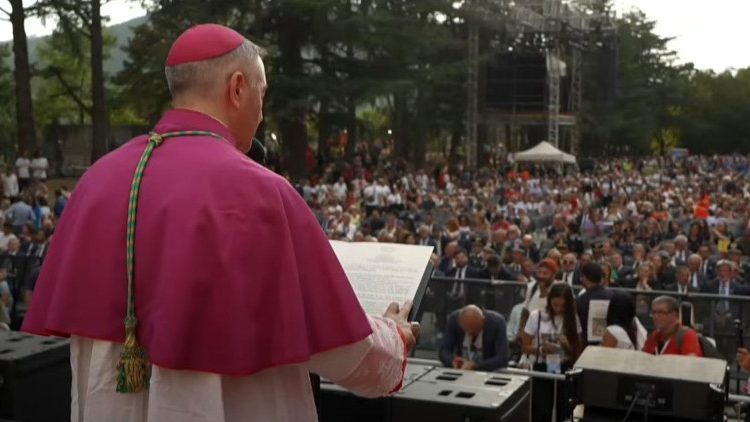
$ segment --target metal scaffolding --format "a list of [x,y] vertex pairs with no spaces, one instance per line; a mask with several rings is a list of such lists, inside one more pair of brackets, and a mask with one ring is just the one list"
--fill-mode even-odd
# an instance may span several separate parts
[[[592,47],[595,38],[615,31],[615,14],[604,7],[605,0],[468,0],[464,2],[467,12],[467,45],[470,68],[467,77],[466,145],[467,165],[476,166],[479,149],[479,126],[484,125],[487,133],[503,142],[510,149],[518,148],[523,135],[519,127],[546,125],[546,141],[561,147],[561,128],[566,127],[567,149],[576,153],[580,136],[577,114],[580,110],[583,84],[583,53]],[[479,106],[482,84],[480,68],[483,64],[479,58],[492,51],[484,51],[480,44],[483,36],[491,38],[492,34],[502,34],[505,44],[493,46],[498,51],[517,51],[524,48],[532,48],[543,54],[547,65],[545,109],[539,113],[500,112]],[[562,106],[563,77],[566,82],[564,86],[567,97],[566,112],[561,114]]]
[[478,108],[479,78],[479,23],[475,20],[468,21],[468,58],[467,93],[466,152],[467,165],[474,168],[477,164],[478,138],[477,140],[478,122]]

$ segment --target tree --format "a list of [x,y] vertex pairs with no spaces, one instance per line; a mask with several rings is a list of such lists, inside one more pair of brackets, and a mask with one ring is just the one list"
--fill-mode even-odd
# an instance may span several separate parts
[[6,45],[0,45],[0,149],[5,154],[11,155],[15,152],[16,142],[16,131],[14,101],[14,87],[12,73],[6,64],[11,54],[10,48]]
[[24,6],[22,0],[8,0],[10,11],[0,7],[0,11],[8,17],[12,25],[13,35],[14,73],[16,109],[16,130],[18,138],[18,151],[33,149],[37,146],[35,130],[34,115],[31,87],[31,69],[29,63],[28,43],[25,30],[25,21],[28,10]]
[[113,77],[113,83],[117,98],[138,117],[152,125],[156,123],[164,111],[169,107],[171,100],[164,74],[164,65],[172,42],[185,30],[192,25],[207,21],[236,25],[237,21],[229,21],[230,10],[234,5],[231,1],[207,3],[201,0],[183,0],[179,2],[171,1],[154,1],[149,11],[149,20],[136,28],[130,41],[125,49],[128,58],[125,63],[123,70]]
[[107,103],[106,84],[106,76],[104,72],[104,40],[101,11],[102,0],[44,0],[45,13],[55,13],[59,18],[62,31],[67,32],[73,40],[73,33],[81,34],[88,39],[90,51],[91,85],[92,104],[91,108],[92,122],[92,139],[91,162],[95,161],[108,151],[110,123]]
[[122,93],[131,98],[139,115],[155,119],[170,102],[163,79],[163,63],[172,40],[191,25],[207,20],[231,25],[268,50],[265,60],[268,71],[269,91],[265,112],[267,125],[280,135],[284,169],[295,179],[306,175],[305,157],[310,144],[317,140],[320,156],[326,156],[325,145],[345,129],[348,134],[348,152],[350,156],[359,141],[363,121],[358,117],[363,110],[374,109],[386,112],[396,140],[400,157],[422,163],[428,141],[461,132],[465,107],[464,80],[465,44],[461,19],[455,19],[458,9],[449,0],[426,0],[418,2],[403,0],[274,0],[212,2],[209,9],[202,1],[186,0],[177,6],[174,1],[154,1],[150,22],[137,30],[128,49],[130,59],[125,69],[116,79]]
[[[76,123],[82,126],[93,123],[94,117],[94,104],[92,89],[92,70],[90,64],[90,40],[75,30],[66,32],[59,28],[47,39],[38,46],[39,61],[38,70],[42,80],[36,91],[36,100],[41,102],[46,106],[39,110],[39,122],[43,127],[56,122],[70,123]],[[112,35],[105,35],[105,58],[109,55],[109,51],[116,41]]]
[[719,74],[709,71],[694,71],[688,77],[685,99],[685,103],[676,114],[676,125],[680,129],[682,145],[697,153],[729,153],[750,151],[750,123],[747,118],[750,107],[750,68],[737,70],[734,74],[728,71]]
[[[602,80],[590,77],[585,79],[583,110],[583,146],[586,151],[603,153],[614,146],[619,153],[625,148],[632,152],[648,152],[654,139],[667,132],[672,121],[670,110],[681,103],[679,86],[687,68],[675,65],[676,53],[667,48],[668,38],[658,36],[654,31],[655,23],[640,11],[634,11],[626,14],[618,20],[617,51],[617,94],[613,103],[599,96]],[[604,71],[599,66],[599,51],[587,56],[587,75],[595,75]]]

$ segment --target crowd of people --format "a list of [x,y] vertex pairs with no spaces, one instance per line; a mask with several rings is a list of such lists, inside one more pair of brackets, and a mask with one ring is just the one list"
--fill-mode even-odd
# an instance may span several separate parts
[[[510,363],[555,371],[564,370],[589,343],[660,353],[703,354],[693,330],[665,346],[665,336],[677,334],[678,304],[667,296],[657,298],[612,292],[611,287],[622,287],[640,291],[671,291],[677,293],[709,293],[727,296],[750,295],[750,217],[750,159],[740,156],[628,159],[606,160],[589,174],[565,175],[558,167],[516,170],[509,159],[505,166],[472,170],[445,162],[435,163],[431,171],[412,171],[404,161],[391,158],[388,147],[360,154],[351,161],[338,161],[322,167],[296,186],[330,239],[427,245],[433,248],[434,276],[457,281],[431,284],[428,294],[435,312],[441,360],[448,366],[467,369],[493,369]],[[38,258],[23,281],[27,293],[33,292],[33,274],[44,259],[46,248],[69,195],[67,189],[58,189],[53,207],[49,207],[45,168],[24,155],[4,170],[0,252],[4,258],[0,271],[1,322],[8,324],[14,298],[7,279],[17,273],[8,257],[17,255]],[[473,296],[461,279],[482,279],[497,283],[522,283],[526,290],[506,317],[488,308],[484,298]],[[715,308],[701,311],[720,326],[742,317],[742,310],[728,301],[719,301]],[[604,300],[610,304],[605,323],[590,331],[589,304]],[[649,319],[656,331],[647,339],[644,319]]]
[[5,165],[0,176],[2,195],[0,202],[0,225],[3,229],[0,233],[0,328],[9,328],[19,313],[13,311],[20,300],[24,306],[30,301],[35,279],[44,260],[57,221],[61,216],[70,195],[65,185],[56,190],[54,200],[50,201],[50,194],[47,182],[49,162],[38,150],[31,159],[28,152],[23,152],[14,162]]
[[[697,156],[682,158],[615,159],[603,161],[589,174],[567,175],[558,168],[516,170],[512,167],[472,170],[443,163],[434,166],[432,171],[411,171],[404,162],[387,158],[378,162],[360,154],[351,164],[341,162],[327,165],[316,175],[296,186],[330,239],[427,245],[433,247],[434,276],[444,281],[430,284],[428,308],[435,313],[439,357],[446,366],[467,369],[492,369],[513,363],[527,367],[560,372],[570,365],[587,345],[594,344],[640,350],[654,354],[716,354],[716,347],[729,351],[728,344],[707,345],[693,328],[711,327],[717,332],[732,330],[734,319],[744,320],[744,308],[728,298],[750,294],[750,186],[750,160],[743,156]],[[484,297],[473,294],[467,279],[484,279],[493,284],[521,283],[527,287],[511,311],[490,308]],[[680,329],[685,318],[677,300],[667,295],[640,293],[670,291],[675,295],[701,293],[726,296],[729,300],[695,303],[693,324]],[[612,306],[599,311],[597,326],[589,331],[589,304],[604,301]],[[482,331],[479,321],[486,321],[493,332]],[[630,293],[615,292],[612,287],[630,288]],[[649,337],[645,325],[654,330]],[[508,336],[496,335],[504,329]]]

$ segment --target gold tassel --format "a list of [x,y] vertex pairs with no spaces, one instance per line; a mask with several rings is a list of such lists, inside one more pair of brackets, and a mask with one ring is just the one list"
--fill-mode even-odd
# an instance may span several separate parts
[[138,393],[147,388],[150,376],[150,365],[144,348],[140,346],[137,340],[135,326],[126,328],[126,339],[120,356],[120,360],[117,365],[118,373],[117,386],[116,391],[120,393]]

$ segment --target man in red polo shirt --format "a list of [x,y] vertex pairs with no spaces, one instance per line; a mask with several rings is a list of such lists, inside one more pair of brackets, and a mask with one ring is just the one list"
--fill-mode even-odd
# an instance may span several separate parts
[[670,354],[675,355],[689,355],[703,357],[703,352],[697,334],[693,329],[685,328],[680,342],[677,335],[682,326],[679,320],[679,306],[677,300],[670,296],[660,296],[652,301],[652,316],[656,330],[650,335],[644,346],[643,351],[647,353],[658,355]]

